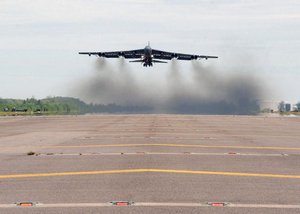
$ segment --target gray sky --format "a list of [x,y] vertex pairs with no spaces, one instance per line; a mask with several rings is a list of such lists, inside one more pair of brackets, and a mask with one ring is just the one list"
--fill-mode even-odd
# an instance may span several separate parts
[[[300,0],[188,0],[184,1],[174,0],[111,0],[107,1],[95,0],[0,0],[0,93],[0,97],[7,98],[25,98],[33,96],[40,98],[57,95],[67,95],[69,86],[79,79],[89,74],[94,58],[78,55],[77,51],[104,51],[134,49],[144,47],[150,40],[152,48],[197,54],[218,55],[218,60],[203,61],[203,63],[221,68],[248,65],[252,68],[242,72],[252,72],[263,80],[271,92],[267,99],[285,100],[294,102],[300,100],[299,84],[300,76],[300,62],[299,58],[300,42]],[[144,68],[139,64],[129,64],[139,78],[159,80],[167,65],[156,65],[152,68]],[[187,68],[190,62],[182,62],[182,67]],[[112,65],[117,64],[116,60],[111,60]]]

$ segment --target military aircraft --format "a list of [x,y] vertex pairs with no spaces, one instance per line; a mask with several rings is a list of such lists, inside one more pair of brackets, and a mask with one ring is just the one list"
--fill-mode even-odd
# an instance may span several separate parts
[[150,43],[148,41],[148,44],[144,49],[140,49],[125,51],[100,52],[79,52],[79,54],[94,55],[101,57],[110,58],[116,58],[123,57],[126,59],[138,59],[136,60],[132,60],[128,62],[138,62],[142,63],[144,67],[151,66],[153,66],[153,63],[168,63],[165,61],[161,61],[164,60],[169,60],[173,59],[182,60],[194,60],[201,59],[203,58],[207,60],[209,58],[218,58],[217,56],[197,55],[185,54],[173,52],[169,52],[153,49],[150,47]]

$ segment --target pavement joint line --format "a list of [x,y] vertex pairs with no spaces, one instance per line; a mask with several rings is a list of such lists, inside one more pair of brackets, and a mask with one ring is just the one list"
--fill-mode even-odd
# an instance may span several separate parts
[[130,155],[183,155],[181,156],[189,155],[193,155],[198,156],[196,155],[203,156],[240,156],[266,156],[277,157],[290,156],[287,154],[269,154],[249,153],[230,153],[232,152],[226,153],[205,153],[185,152],[106,152],[100,153],[102,152],[97,153],[93,152],[94,153],[38,153],[34,155],[37,156],[91,156],[95,155],[104,156],[109,156]]
[[46,177],[68,176],[83,175],[90,175],[111,174],[115,174],[136,173],[169,173],[182,174],[205,175],[210,175],[229,176],[250,177],[273,178],[297,179],[300,179],[300,175],[277,174],[250,173],[238,172],[230,172],[212,171],[208,171],[186,170],[164,169],[156,169],[146,168],[144,169],[130,169],[112,170],[90,171],[65,172],[40,173],[28,174],[16,174],[4,175],[0,175],[0,179],[10,179],[23,178]]
[[212,145],[192,144],[165,144],[154,143],[150,144],[106,144],[98,145],[100,144],[80,145],[67,145],[47,146],[40,146],[37,148],[86,148],[107,147],[133,147],[150,146],[171,147],[184,147],[205,148],[223,148],[242,149],[251,149],[280,150],[300,150],[300,148],[298,147],[286,147],[266,146],[267,147],[261,146],[237,146],[223,145],[225,146],[219,145]]
[[[130,206],[135,207],[211,207],[216,209],[227,208],[266,208],[287,209],[300,209],[300,204],[254,204],[240,203],[218,202],[162,202],[133,202],[121,201],[120,202],[129,203],[126,207]],[[97,203],[42,203],[34,202],[32,207],[19,207],[16,203],[10,204],[0,204],[0,208],[17,208],[21,209],[46,208],[61,208],[84,207],[114,207],[118,206],[111,202]],[[213,206],[213,204],[223,204],[223,206]]]

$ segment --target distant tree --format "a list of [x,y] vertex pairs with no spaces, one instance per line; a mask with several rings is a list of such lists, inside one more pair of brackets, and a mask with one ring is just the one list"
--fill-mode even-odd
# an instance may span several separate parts
[[107,112],[111,113],[118,112],[116,113],[123,112],[129,113],[140,112],[149,112],[153,110],[151,107],[143,106],[122,106],[115,104],[106,104],[108,105],[100,104],[96,104],[94,103],[88,104],[76,98],[68,97],[48,97],[44,99],[38,100],[33,97],[32,98],[28,98],[24,100],[16,99],[6,99],[0,98],[0,111],[7,111],[8,108],[10,111],[15,110],[15,111],[23,109],[23,110],[27,109],[30,112],[37,112],[35,111],[47,112],[47,114],[56,114],[71,113],[75,114],[82,113],[96,113]]
[[278,104],[278,111],[280,112],[284,112],[285,110],[285,103],[286,102],[282,101]]
[[297,110],[299,113],[300,109],[300,103],[299,101],[296,105],[297,106]]

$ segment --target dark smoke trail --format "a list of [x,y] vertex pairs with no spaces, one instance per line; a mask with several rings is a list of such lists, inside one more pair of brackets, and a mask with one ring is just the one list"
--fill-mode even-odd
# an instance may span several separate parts
[[106,104],[112,104],[129,105],[132,103],[136,102],[136,98],[140,97],[137,83],[134,78],[128,66],[123,59],[119,59],[118,68],[115,68],[109,65],[105,59],[101,58],[97,60],[93,69],[93,75],[89,78],[84,80],[80,80],[80,86],[76,89],[74,94],[78,97],[87,102]]
[[[225,77],[220,71],[218,72],[216,68],[210,67],[205,67],[198,62],[193,62],[192,67],[192,71],[194,79],[194,84],[199,95],[195,101],[196,101],[195,105],[198,106],[197,112],[200,113],[225,114],[255,114],[259,109],[258,100],[262,98],[262,92],[264,91],[261,84],[259,80],[249,75],[244,74],[242,67],[237,73],[229,72],[227,71]],[[199,91],[202,90],[202,93]]]
[[110,86],[115,85],[116,81],[114,77],[115,75],[113,70],[111,69],[106,60],[101,58],[96,61],[94,65],[93,74],[89,79],[86,79],[80,80],[80,86],[77,88],[76,93],[80,97],[85,101],[96,103],[99,99],[101,97],[102,102],[111,102],[113,101],[112,97],[114,96],[115,90]]
[[180,68],[178,61],[171,61],[170,66],[164,81],[153,81],[146,79],[137,81],[131,69],[124,59],[120,59],[116,68],[107,63],[105,59],[99,59],[96,63],[93,76],[82,82],[75,95],[87,102],[91,102],[101,104],[114,104],[126,106],[148,106],[154,109],[158,113],[204,114],[255,114],[259,109],[257,101],[262,98],[264,90],[260,81],[249,74],[245,75],[242,68],[238,69],[238,72],[230,71],[222,72],[218,69],[210,66],[206,67],[199,62],[193,61],[190,69],[185,71]]

